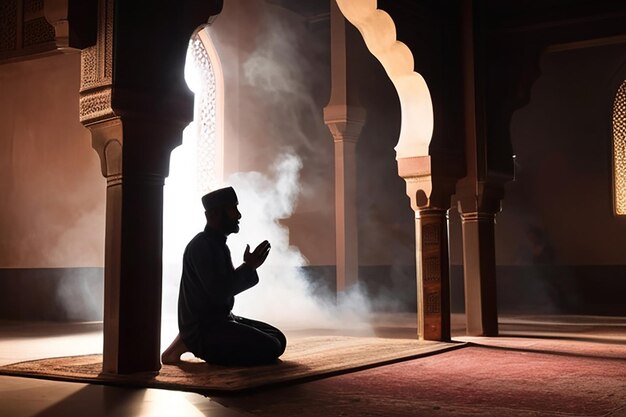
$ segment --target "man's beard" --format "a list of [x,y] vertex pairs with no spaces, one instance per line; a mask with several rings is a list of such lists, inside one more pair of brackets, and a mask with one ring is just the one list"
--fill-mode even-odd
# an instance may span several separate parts
[[230,233],[238,233],[240,229],[240,227],[238,221],[233,221],[230,226],[232,227],[228,230],[230,230]]
[[224,213],[223,221],[222,225],[224,226],[222,228],[227,235],[233,233],[238,233],[240,229],[239,223],[238,219],[230,219],[226,213]]

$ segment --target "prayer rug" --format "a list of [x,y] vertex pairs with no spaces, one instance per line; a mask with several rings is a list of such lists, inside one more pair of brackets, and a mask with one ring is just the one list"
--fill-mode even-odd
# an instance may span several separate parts
[[164,365],[158,374],[144,373],[125,375],[101,374],[102,355],[92,355],[52,358],[17,363],[0,367],[0,375],[21,376],[75,382],[157,388],[197,392],[208,395],[232,393],[297,382],[302,382],[365,369],[429,355],[462,347],[464,343],[451,343],[383,338],[335,336],[298,337],[289,341],[286,351],[277,364],[249,367],[230,367],[211,365],[197,359],[188,360],[176,365]]

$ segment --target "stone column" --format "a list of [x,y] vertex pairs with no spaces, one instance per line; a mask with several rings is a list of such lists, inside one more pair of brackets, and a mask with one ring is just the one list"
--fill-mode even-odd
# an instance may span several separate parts
[[450,206],[450,198],[454,191],[455,179],[433,175],[432,163],[434,158],[430,156],[398,159],[398,174],[406,180],[407,191],[412,207],[415,212],[416,242],[416,268],[418,319],[418,339],[425,340],[450,341],[450,330],[450,296],[448,230],[448,210]]
[[500,211],[500,204],[503,194],[502,187],[495,186],[480,187],[476,196],[462,192],[458,194],[459,205],[462,221],[464,272],[465,294],[466,331],[468,335],[483,336],[498,336],[498,331],[495,242],[495,214]]
[[182,131],[193,117],[193,96],[186,86],[183,76],[184,63],[189,40],[195,29],[221,10],[221,2],[203,1],[187,1],[184,6],[127,0],[100,0],[98,4],[98,26],[96,44],[81,50],[80,120],[92,132],[92,145],[100,156],[102,173],[107,179],[106,210],[103,373],[120,374],[142,372],[157,372],[160,368],[160,344],[162,256],[163,184],[168,172],[170,151],[182,142]]
[[358,277],[357,185],[356,162],[356,143],[364,121],[364,112],[359,109],[355,111],[346,107],[332,109],[339,110],[339,114],[330,115],[331,111],[325,111],[325,121],[334,138],[335,160],[335,215],[336,237],[337,292],[341,293],[357,283]]
[[92,133],[92,142],[101,159],[103,175],[107,178],[106,207],[103,369],[104,373],[128,373],[144,371],[157,371],[160,367],[160,330],[162,275],[162,253],[163,187],[169,160],[169,153],[181,136],[184,125],[169,125],[153,119],[139,120],[116,117],[111,119],[87,124]]
[[360,107],[356,95],[356,89],[351,84],[354,80],[354,71],[350,66],[346,21],[335,1],[331,1],[331,76],[332,88],[330,102],[324,109],[324,121],[333,135],[335,154],[335,216],[337,281],[335,286],[339,295],[358,281],[357,181],[356,166],[356,144],[365,120],[365,110]]
[[[510,99],[500,96],[510,88],[509,78],[502,76],[512,69],[523,65],[512,65],[507,60],[507,70],[500,67],[486,56],[484,47],[485,33],[481,28],[477,13],[480,3],[474,0],[463,0],[462,29],[463,85],[465,132],[466,175],[457,183],[456,194],[462,221],[464,269],[466,326],[468,335],[485,336],[498,335],[496,279],[495,233],[495,215],[499,212],[504,193],[504,184],[513,179],[513,160],[510,145],[510,118],[512,114]],[[501,68],[498,72],[493,68]]]

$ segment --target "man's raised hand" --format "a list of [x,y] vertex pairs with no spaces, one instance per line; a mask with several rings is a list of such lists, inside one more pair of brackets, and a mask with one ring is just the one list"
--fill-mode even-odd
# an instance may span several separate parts
[[246,248],[244,254],[244,263],[256,270],[261,264],[263,264],[267,257],[269,253],[271,246],[267,240],[261,243],[257,246],[253,252],[250,252],[250,246],[246,244]]

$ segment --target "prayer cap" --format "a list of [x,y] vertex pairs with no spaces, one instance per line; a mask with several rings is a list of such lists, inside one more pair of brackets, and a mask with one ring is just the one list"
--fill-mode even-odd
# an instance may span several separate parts
[[203,196],[201,200],[204,207],[206,211],[207,211],[213,208],[229,204],[238,204],[238,200],[235,191],[232,187],[228,187],[220,189],[211,192]]

